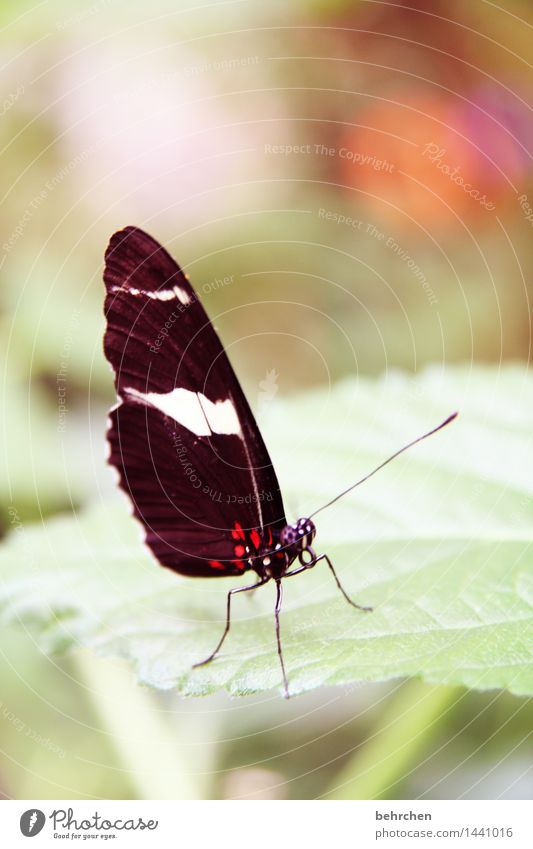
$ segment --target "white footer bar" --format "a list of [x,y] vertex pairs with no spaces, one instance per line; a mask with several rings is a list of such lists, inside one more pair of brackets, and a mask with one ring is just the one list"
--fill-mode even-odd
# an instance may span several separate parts
[[369,847],[408,847],[412,849],[431,847],[486,847],[518,849],[533,849],[533,803],[526,801],[390,801],[384,802],[362,801],[197,801],[9,801],[0,802],[0,843],[6,847],[42,847],[68,845],[170,847],[204,849],[290,849],[302,846],[306,849],[365,849]]

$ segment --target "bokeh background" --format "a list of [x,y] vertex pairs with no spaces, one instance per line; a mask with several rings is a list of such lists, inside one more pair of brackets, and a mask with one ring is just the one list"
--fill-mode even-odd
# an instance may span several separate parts
[[[277,398],[358,373],[376,375],[396,367],[415,373],[428,363],[529,360],[533,212],[531,31],[533,12],[528,2],[403,2],[298,0],[289,3],[240,0],[191,6],[181,0],[5,3],[0,8],[2,34],[0,308],[2,399],[0,522],[6,534],[13,504],[22,523],[47,523],[55,513],[76,511],[115,494],[114,478],[105,464],[105,412],[114,399],[110,373],[102,355],[102,255],[111,232],[127,224],[139,224],[167,245],[190,275],[216,323],[268,438],[268,405]],[[19,798],[310,798],[330,796],[404,798],[531,797],[530,703],[499,692],[475,693],[408,682],[316,691],[282,705],[278,696],[232,700],[224,695],[189,701],[140,689],[125,666],[84,653],[62,659],[47,657],[21,627],[0,629],[0,795]]]

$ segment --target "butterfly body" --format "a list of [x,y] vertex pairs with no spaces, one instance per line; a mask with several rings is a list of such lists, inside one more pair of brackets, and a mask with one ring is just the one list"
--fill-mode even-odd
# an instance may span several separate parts
[[[241,571],[251,569],[256,572],[260,579],[282,579],[297,558],[303,566],[306,561],[304,554],[308,554],[307,563],[315,556],[311,546],[316,530],[310,519],[302,518],[295,523],[284,526],[280,531],[269,528],[265,531],[253,528],[251,532],[245,531],[237,521],[231,534],[234,541],[235,566]],[[215,568],[222,569],[224,564],[217,563]]]
[[[147,546],[160,564],[188,577],[229,577],[253,571],[257,582],[228,591],[225,629],[215,651],[197,666],[213,661],[229,631],[231,597],[274,580],[277,592],[275,611],[277,646],[286,697],[289,693],[280,640],[281,581],[325,561],[345,599],[353,606],[365,611],[346,594],[327,555],[315,555],[312,545],[317,529],[309,517],[288,524],[275,470],[254,417],[224,349],[189,279],[160,244],[137,227],[128,227],[114,234],[107,249],[104,279],[106,287],[104,352],[113,370],[118,403],[111,412],[107,436],[110,448],[109,462],[118,472],[120,485],[130,499],[134,515],[142,525]],[[268,385],[269,398],[277,391],[277,373],[271,372]]]

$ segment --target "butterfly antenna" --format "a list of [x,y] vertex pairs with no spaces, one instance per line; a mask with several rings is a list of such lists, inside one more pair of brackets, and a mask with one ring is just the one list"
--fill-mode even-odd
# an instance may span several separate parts
[[352,485],[350,486],[326,504],[322,506],[312,513],[308,518],[313,518],[316,514],[330,506],[343,497],[358,486],[366,481],[398,456],[416,444],[439,431],[453,421],[459,413],[455,412],[439,425],[428,432],[420,436],[407,444],[393,454],[369,473]]

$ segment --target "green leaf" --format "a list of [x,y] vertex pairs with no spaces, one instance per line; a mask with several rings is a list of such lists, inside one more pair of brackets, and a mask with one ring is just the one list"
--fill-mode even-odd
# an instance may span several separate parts
[[[415,378],[392,372],[379,381],[350,381],[275,404],[263,410],[261,424],[279,473],[289,518],[310,513],[404,444],[459,408],[461,416],[445,430],[410,451],[340,502],[317,516],[317,550],[329,553],[347,590],[361,603],[374,606],[374,613],[362,613],[345,604],[324,564],[285,584],[282,639],[292,694],[319,686],[417,676],[431,683],[464,685],[475,688],[507,688],[518,695],[533,693],[533,551],[533,381],[518,367],[500,369],[432,369]],[[226,591],[239,583],[234,579],[201,580],[183,578],[159,567],[141,545],[138,524],[130,518],[124,498],[81,515],[50,521],[43,527],[16,526],[0,557],[0,615],[7,621],[16,620],[35,631],[44,650],[52,652],[84,644],[101,653],[127,657],[135,667],[140,681],[156,688],[176,688],[185,695],[203,695],[223,687],[236,696],[281,687],[273,624],[274,587],[234,599],[232,630],[218,658],[206,667],[190,669],[213,650],[222,632]]]

